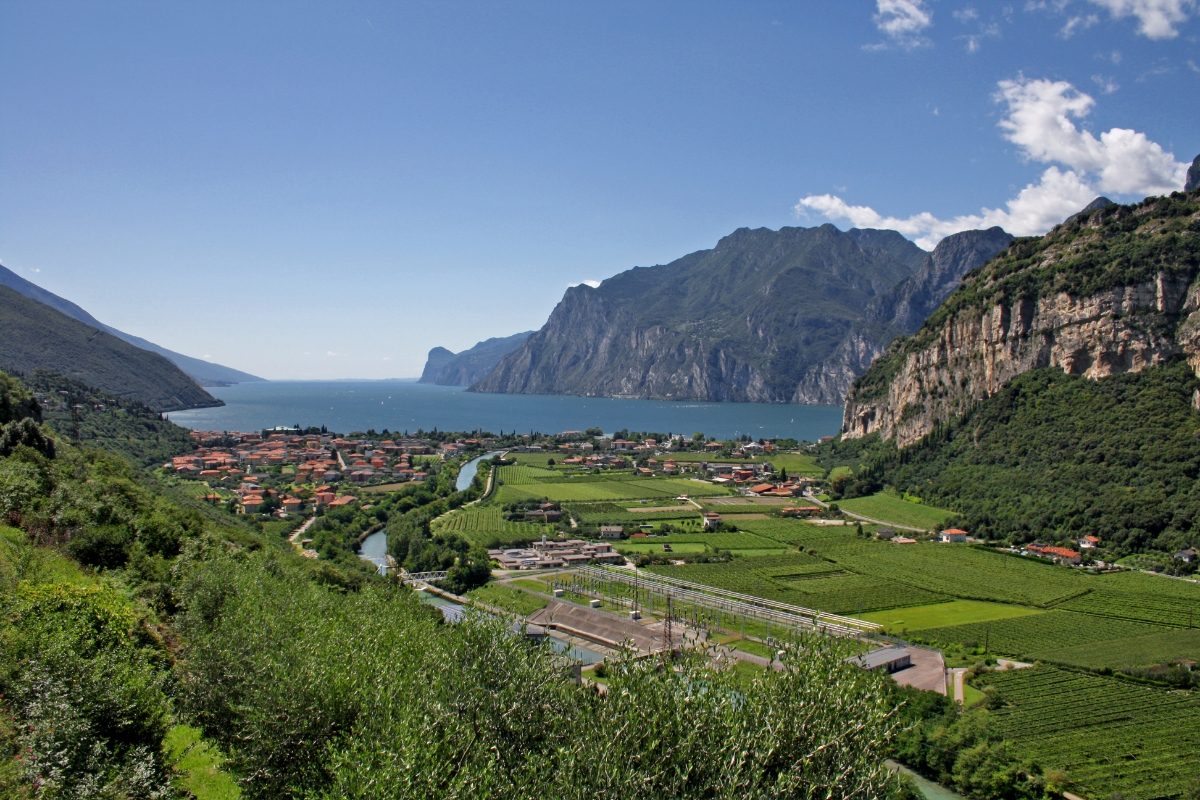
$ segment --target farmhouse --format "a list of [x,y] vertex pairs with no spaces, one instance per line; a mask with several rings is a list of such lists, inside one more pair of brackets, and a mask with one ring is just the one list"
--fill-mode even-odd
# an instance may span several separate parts
[[893,646],[877,649],[862,655],[851,657],[847,661],[868,671],[881,669],[890,674],[912,666],[912,660],[911,655],[906,648]]
[[961,543],[966,542],[968,534],[962,529],[952,528],[941,531],[938,537],[938,541],[944,543]]

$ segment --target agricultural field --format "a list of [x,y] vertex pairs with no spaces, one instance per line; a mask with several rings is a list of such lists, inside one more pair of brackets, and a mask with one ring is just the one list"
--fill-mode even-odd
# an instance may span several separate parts
[[1103,615],[1184,627],[1200,627],[1200,585],[1188,582],[1139,573],[1117,573],[1093,577],[1089,582],[1090,592],[1063,604],[1062,608]]
[[1021,606],[972,600],[954,600],[947,602],[874,612],[863,615],[863,619],[879,623],[890,633],[894,633],[994,621],[1043,613],[1037,609]]
[[[701,542],[688,542],[668,543],[657,537],[649,539],[623,541],[615,543],[615,549],[620,553],[633,555],[642,554],[657,554],[669,552],[673,555],[688,554],[698,554],[711,552],[709,547]],[[667,543],[671,548],[670,552],[663,548]]]
[[908,501],[894,494],[886,493],[879,493],[874,495],[837,501],[837,505],[843,510],[862,515],[881,522],[927,530],[941,528],[955,513],[948,510]]
[[846,572],[836,565],[804,553],[790,553],[786,555],[738,558],[726,563],[655,567],[649,569],[659,574],[778,601],[839,613],[853,614],[883,608],[931,603],[943,598],[925,590],[890,581]]
[[430,525],[433,532],[450,532],[458,534],[473,544],[488,546],[495,544],[512,544],[530,542],[544,535],[555,536],[556,527],[550,524],[507,521],[499,505],[475,505],[454,510],[434,520]]
[[[528,482],[514,483],[503,477],[511,467],[505,467],[502,471],[502,484],[496,495],[496,501],[502,503],[524,500],[545,498],[555,502],[586,502],[670,498],[680,495],[699,496],[728,494],[727,490],[704,482],[673,478],[635,478],[631,476],[591,480],[586,479],[543,482],[521,477]],[[522,470],[534,469],[527,467],[516,467]]]
[[1121,797],[1131,800],[1183,797],[1195,782],[1194,758],[1200,746],[1200,698],[1193,693],[1166,691],[1111,678],[1050,667],[985,674],[978,682],[994,688],[1002,705],[989,713],[989,727],[1045,769],[1064,770],[1077,792],[1089,797]]
[[698,526],[701,512],[690,504],[675,505],[659,500],[648,503],[645,509],[638,509],[636,504],[631,502],[621,503],[606,502],[592,503],[573,503],[566,505],[564,509],[582,523],[596,523],[629,524],[641,522],[652,522],[686,520],[694,520]]
[[862,540],[851,540],[839,546],[815,546],[818,551],[850,570],[902,582],[943,594],[961,598],[1003,602],[1035,606],[1048,606],[1082,593],[1088,588],[1089,576],[1039,560],[1027,559],[971,547],[924,542],[904,545]]
[[1110,668],[1119,670],[1134,667],[1141,667],[1172,663],[1181,660],[1200,661],[1200,629],[1189,629],[1167,628],[1154,633],[1067,647],[1054,651],[1054,661],[1094,669]]
[[[735,522],[741,530],[755,533],[782,543],[821,551],[827,549],[850,545],[858,546],[865,543],[856,536],[856,528],[852,526],[822,526],[795,520],[777,518],[765,520],[739,520]],[[870,525],[863,529],[871,529]]]
[[527,616],[539,610],[547,605],[549,599],[503,584],[489,583],[470,591],[466,596],[481,603],[497,607],[521,616]]
[[[939,628],[927,628],[914,633],[915,637],[935,643],[958,643],[970,648],[986,648],[990,653],[1078,666],[1118,668],[1149,663],[1141,659],[1135,645],[1154,643],[1159,652],[1171,652],[1186,656],[1189,643],[1182,637],[1170,639],[1170,634],[1183,632],[1142,622],[1097,616],[1055,609],[1040,614]],[[1191,657],[1200,658],[1200,652],[1192,646]],[[1139,664],[1130,664],[1128,659],[1134,659]]]
[[623,552],[639,547],[643,544],[653,545],[652,551],[661,551],[661,544],[668,543],[674,547],[683,544],[699,544],[703,546],[702,551],[730,550],[736,555],[746,551],[759,551],[764,550],[781,553],[787,552],[788,548],[770,539],[748,532],[710,532],[698,531],[674,533],[642,539],[625,540],[613,543],[616,549]]

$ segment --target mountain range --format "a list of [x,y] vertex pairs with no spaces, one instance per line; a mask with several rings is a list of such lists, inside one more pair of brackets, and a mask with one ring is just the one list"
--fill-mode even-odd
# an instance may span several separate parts
[[1013,238],[998,228],[954,234],[927,253],[895,231],[853,229],[844,232],[829,224],[812,228],[740,229],[721,239],[713,249],[695,252],[663,266],[631,268],[593,287],[582,284],[569,289],[543,326],[469,388],[481,392],[594,395],[685,400],[840,404],[851,384],[895,336],[913,332],[964,275],[1006,247]]
[[163,356],[203,386],[219,386],[242,382],[259,381],[264,379],[245,372],[175,352],[139,337],[126,333],[101,322],[79,306],[31,282],[0,264],[0,286],[5,286],[33,300],[48,306],[65,315],[89,327],[101,330],[136,347]]
[[87,325],[6,286],[0,286],[0,370],[22,374],[43,370],[59,374],[127,400],[135,400],[156,411],[167,411],[222,404],[165,357],[132,345],[96,326]]
[[533,332],[527,331],[506,337],[491,338],[480,342],[468,349],[456,354],[444,347],[436,347],[430,350],[419,382],[453,386],[469,386],[488,374],[504,356],[518,348]]
[[1090,212],[1074,216],[1044,236],[1019,239],[999,257],[969,274],[914,335],[896,341],[854,385],[846,401],[843,435],[852,438],[877,433],[904,446],[915,442],[997,392],[1019,375],[1042,367],[1094,379],[1143,370],[1181,359],[1200,369],[1200,192],[1150,198],[1137,205],[1097,204]]

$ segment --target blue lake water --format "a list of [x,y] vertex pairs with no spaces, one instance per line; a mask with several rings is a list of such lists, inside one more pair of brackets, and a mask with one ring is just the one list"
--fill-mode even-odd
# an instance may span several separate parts
[[281,381],[246,383],[208,390],[227,404],[222,407],[173,412],[168,416],[180,425],[199,430],[250,431],[282,425],[325,426],[333,432],[348,433],[370,429],[397,432],[424,430],[554,433],[597,426],[609,434],[621,429],[690,435],[698,430],[714,438],[734,438],[745,434],[753,438],[789,437],[809,441],[838,432],[843,409],[839,406],[664,401],[536,395],[510,395],[470,393],[461,388],[420,384],[413,380],[347,381]]

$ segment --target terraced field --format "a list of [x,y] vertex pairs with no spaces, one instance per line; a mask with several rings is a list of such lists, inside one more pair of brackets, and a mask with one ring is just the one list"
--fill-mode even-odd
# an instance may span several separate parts
[[1165,691],[1120,680],[1050,667],[985,675],[981,682],[996,688],[1003,705],[990,713],[989,725],[1016,748],[1046,768],[1063,770],[1077,786],[1076,790],[1088,797],[1122,796],[1128,800],[1151,800],[1182,796],[1195,779],[1194,760],[1200,745],[1200,697],[1190,693]]

